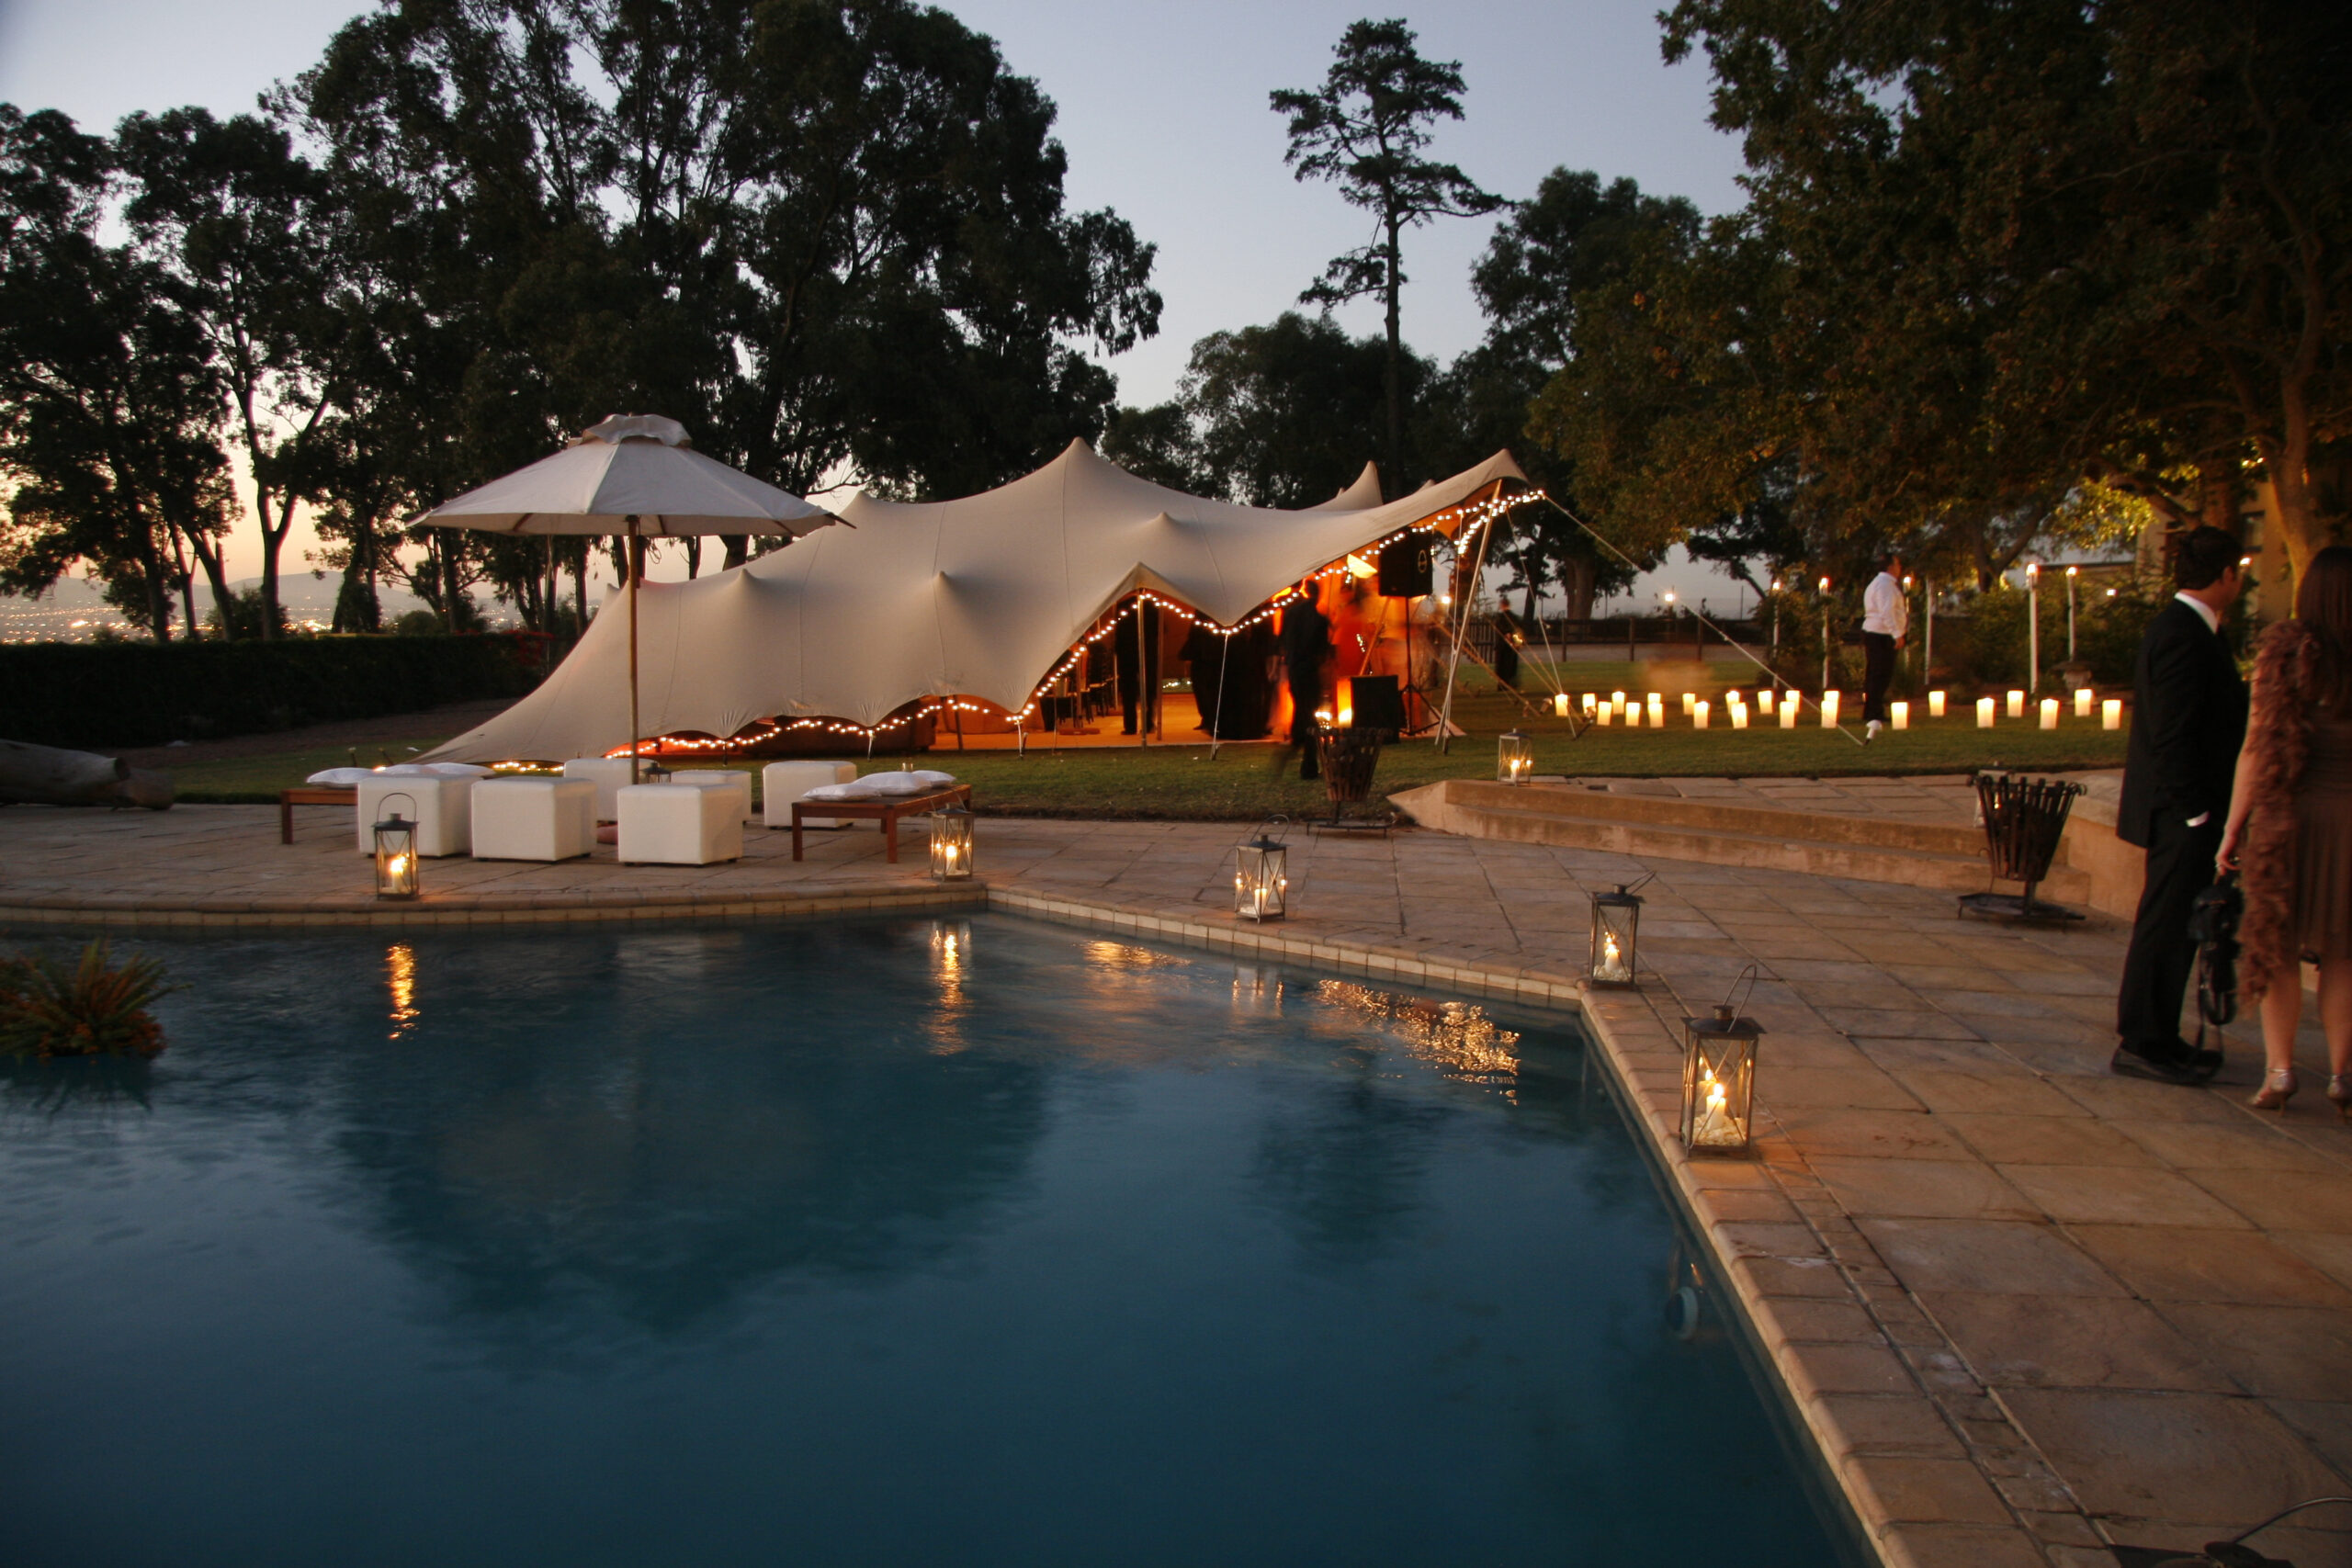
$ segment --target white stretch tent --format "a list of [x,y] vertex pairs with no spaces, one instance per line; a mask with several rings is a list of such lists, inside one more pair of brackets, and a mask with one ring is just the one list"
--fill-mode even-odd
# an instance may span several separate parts
[[[642,584],[639,650],[644,736],[694,731],[726,738],[763,718],[824,716],[871,728],[910,701],[964,694],[1018,713],[1069,650],[1127,594],[1147,589],[1229,626],[1307,573],[1419,522],[1453,534],[1472,519],[1470,503],[1527,482],[1509,453],[1383,506],[1371,471],[1329,503],[1300,511],[1251,508],[1196,498],[1135,477],[1076,441],[1046,467],[996,490],[950,502],[910,504],[857,497],[837,510],[851,528],[825,528],[744,566],[687,582]],[[598,615],[576,649],[536,691],[494,719],[428,753],[431,761],[552,760],[603,753],[629,742],[628,652],[623,617]]]

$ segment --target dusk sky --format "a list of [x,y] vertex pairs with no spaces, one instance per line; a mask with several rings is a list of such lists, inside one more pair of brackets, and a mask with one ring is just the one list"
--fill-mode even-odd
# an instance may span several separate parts
[[[1075,208],[1114,207],[1159,249],[1155,280],[1167,303],[1159,338],[1113,361],[1125,402],[1152,403],[1171,395],[1193,341],[1209,332],[1265,321],[1290,307],[1329,257],[1364,242],[1371,226],[1329,186],[1297,184],[1283,163],[1283,121],[1266,107],[1271,89],[1317,85],[1343,28],[1367,12],[1359,0],[1242,4],[1228,0],[956,0],[945,7],[998,40],[1012,69],[1036,79],[1060,107],[1058,132],[1069,154],[1069,198]],[[1738,146],[1706,124],[1708,79],[1703,61],[1667,67],[1658,55],[1657,0],[1498,1],[1414,16],[1424,55],[1463,62],[1467,120],[1441,129],[1433,152],[1505,197],[1524,197],[1556,165],[1635,178],[1646,192],[1687,196],[1710,214],[1737,206]],[[196,103],[224,114],[251,108],[256,94],[313,63],[333,30],[359,9],[349,0],[229,0],[197,7],[176,0],[0,0],[0,97],[26,108],[57,107],[96,130],[133,111]],[[1414,348],[1444,359],[1475,344],[1483,331],[1467,275],[1493,226],[1490,220],[1444,221],[1408,240],[1404,331]],[[1378,331],[1377,307],[1363,302],[1340,314],[1351,332]]]

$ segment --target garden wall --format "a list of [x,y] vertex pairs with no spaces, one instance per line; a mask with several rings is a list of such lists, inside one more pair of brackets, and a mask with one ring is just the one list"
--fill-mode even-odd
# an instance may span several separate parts
[[293,637],[274,641],[127,642],[106,644],[40,643],[0,645],[0,739],[76,749],[147,746],[274,731],[307,725],[411,712],[456,702],[521,695],[539,680],[544,637],[510,633],[477,636],[379,636]]

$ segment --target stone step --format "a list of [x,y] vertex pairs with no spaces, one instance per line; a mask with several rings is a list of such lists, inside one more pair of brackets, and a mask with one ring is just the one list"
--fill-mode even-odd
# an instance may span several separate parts
[[[1990,887],[1981,830],[1932,824],[1711,804],[1700,801],[1538,786],[1522,787],[1455,780],[1397,795],[1392,800],[1422,825],[1467,836],[1600,851],[1641,859],[1668,859],[1907,885],[1958,893]],[[2061,863],[2036,894],[2063,903],[2087,898],[2091,883],[2085,874]]]

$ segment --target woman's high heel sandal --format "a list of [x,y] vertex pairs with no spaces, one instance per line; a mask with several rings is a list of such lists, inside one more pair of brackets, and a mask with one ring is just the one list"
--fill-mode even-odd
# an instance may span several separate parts
[[[2262,1087],[2249,1101],[2253,1109],[2283,1111],[2300,1087],[2293,1067],[2270,1070]],[[2348,1102],[2352,1104],[2352,1084],[2344,1077],[2331,1078],[2329,1094],[2342,1112]],[[2346,1097],[2336,1100],[2339,1090]]]
[[2352,1074],[2338,1074],[2331,1076],[2325,1091],[2326,1097],[2337,1109],[2341,1119],[2352,1122]]

